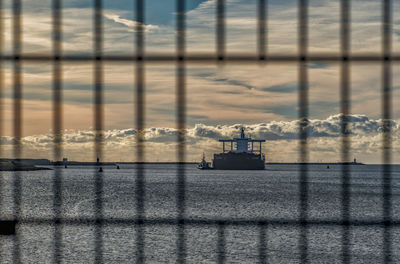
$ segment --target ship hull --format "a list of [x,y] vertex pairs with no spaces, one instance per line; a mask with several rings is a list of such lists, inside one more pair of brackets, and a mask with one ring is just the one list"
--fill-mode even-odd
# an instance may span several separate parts
[[234,153],[230,152],[228,153],[214,154],[213,165],[213,169],[220,170],[265,170],[265,160],[263,155],[250,153]]

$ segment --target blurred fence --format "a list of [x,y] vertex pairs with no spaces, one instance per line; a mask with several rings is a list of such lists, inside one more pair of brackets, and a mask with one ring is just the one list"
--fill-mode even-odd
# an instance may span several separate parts
[[[392,248],[391,228],[400,222],[392,220],[391,185],[391,138],[392,62],[399,62],[400,56],[392,54],[392,4],[390,0],[382,0],[382,52],[377,54],[361,54],[353,55],[350,51],[351,34],[350,1],[340,0],[340,53],[308,53],[308,17],[309,5],[307,0],[298,0],[298,55],[273,54],[268,52],[268,0],[258,0],[258,53],[226,53],[225,22],[225,0],[215,0],[216,13],[216,36],[215,51],[208,54],[186,53],[186,17],[185,0],[176,0],[176,54],[146,54],[145,49],[145,0],[131,1],[135,13],[136,27],[135,54],[117,55],[103,55],[103,4],[101,0],[93,0],[94,45],[92,54],[75,54],[64,55],[62,45],[63,37],[62,0],[52,0],[53,31],[52,36],[53,50],[52,54],[27,55],[21,53],[22,11],[22,0],[13,0],[12,10],[13,48],[12,54],[2,54],[4,39],[4,19],[0,19],[0,67],[1,92],[4,86],[4,63],[11,62],[13,66],[13,131],[17,144],[14,145],[14,157],[21,157],[22,117],[22,63],[29,61],[34,62],[47,62],[53,64],[53,100],[54,160],[61,160],[62,156],[63,121],[62,116],[63,62],[82,61],[92,63],[94,68],[94,114],[95,151],[96,157],[102,157],[103,129],[103,68],[106,63],[131,62],[136,66],[135,95],[137,142],[137,160],[143,160],[145,151],[144,137],[145,77],[145,65],[169,62],[176,64],[176,125],[178,129],[177,146],[177,206],[178,218],[159,218],[145,219],[144,195],[146,171],[142,164],[137,166],[136,179],[136,217],[132,219],[107,218],[103,216],[103,181],[101,173],[95,172],[96,193],[96,214],[94,218],[61,218],[62,194],[62,172],[59,168],[54,171],[54,218],[22,218],[20,214],[21,210],[21,176],[19,172],[14,172],[14,221],[0,221],[0,232],[4,235],[12,235],[14,239],[13,261],[18,264],[21,260],[21,244],[18,226],[24,224],[50,225],[55,226],[53,259],[55,263],[62,263],[62,227],[66,225],[79,226],[95,226],[95,263],[103,263],[103,225],[131,225],[136,231],[136,259],[138,263],[144,262],[145,226],[168,225],[177,226],[177,262],[184,263],[186,259],[186,230],[188,226],[212,226],[218,229],[217,248],[218,256],[217,263],[225,262],[225,228],[232,226],[255,226],[259,228],[259,259],[262,264],[267,262],[268,248],[266,243],[267,225],[295,226],[300,228],[299,245],[301,263],[308,263],[308,231],[311,226],[339,226],[342,231],[342,263],[350,263],[349,236],[352,228],[356,226],[379,226],[384,228],[382,249],[385,264],[391,262]],[[301,121],[299,152],[299,160],[303,162],[300,171],[300,216],[298,220],[249,219],[245,220],[221,219],[211,219],[195,220],[185,218],[185,139],[186,117],[186,64],[207,64],[259,64],[292,63],[298,65],[298,117]],[[368,62],[382,65],[382,82],[381,86],[383,127],[382,154],[383,209],[383,221],[351,220],[349,216],[350,166],[342,166],[342,219],[337,221],[317,221],[308,219],[308,146],[307,142],[308,110],[308,63],[318,61],[339,63],[341,67],[340,95],[342,118],[341,157],[344,162],[349,160],[350,141],[347,134],[348,118],[350,111],[350,76],[351,62]]]

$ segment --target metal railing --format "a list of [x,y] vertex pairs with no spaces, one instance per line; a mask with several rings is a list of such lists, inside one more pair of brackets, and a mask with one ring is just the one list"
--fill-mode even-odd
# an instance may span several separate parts
[[[12,8],[13,12],[13,54],[3,54],[3,34],[0,35],[0,92],[4,87],[4,76],[3,67],[5,62],[13,63],[13,131],[17,144],[13,145],[15,159],[21,156],[22,67],[23,62],[47,62],[53,64],[53,108],[54,160],[61,160],[62,155],[63,127],[62,112],[63,100],[62,96],[63,62],[88,62],[93,64],[94,79],[93,105],[94,109],[95,153],[96,157],[103,156],[103,67],[106,62],[135,64],[137,149],[136,156],[138,161],[144,161],[145,146],[144,142],[145,72],[145,64],[172,62],[176,64],[176,126],[179,132],[177,139],[177,181],[176,190],[177,202],[176,206],[178,214],[176,218],[153,218],[149,219],[145,217],[145,167],[139,163],[136,169],[136,218],[104,218],[103,209],[103,175],[95,171],[95,202],[96,212],[94,218],[66,218],[61,215],[62,197],[62,172],[59,168],[54,171],[54,218],[21,217],[21,176],[19,172],[14,172],[14,221],[0,221],[0,233],[4,235],[13,235],[14,241],[13,257],[15,264],[21,262],[20,235],[17,227],[24,224],[55,225],[53,262],[62,263],[62,226],[95,226],[95,263],[103,263],[103,225],[131,226],[136,228],[136,262],[141,263],[145,261],[144,250],[145,241],[144,230],[146,226],[170,225],[177,227],[177,262],[184,263],[186,259],[186,226],[212,226],[217,228],[217,263],[225,262],[226,243],[225,239],[227,226],[254,226],[259,228],[258,250],[260,263],[266,263],[268,259],[268,247],[266,240],[269,226],[295,226],[300,228],[299,245],[301,263],[308,263],[308,240],[309,228],[313,226],[334,226],[342,228],[342,263],[350,263],[349,238],[352,227],[363,226],[378,226],[384,229],[382,250],[385,264],[391,262],[392,244],[391,230],[393,226],[400,226],[400,220],[392,220],[391,175],[391,129],[390,125],[392,102],[392,62],[400,62],[400,55],[392,54],[392,1],[382,0],[382,53],[351,54],[350,49],[350,1],[342,0],[340,26],[341,49],[339,53],[308,53],[308,14],[309,4],[307,0],[298,0],[298,55],[272,54],[268,52],[268,36],[267,32],[268,6],[267,0],[258,0],[258,54],[238,53],[226,53],[225,22],[225,0],[216,0],[216,37],[215,52],[206,54],[186,53],[186,12],[185,0],[176,0],[176,54],[146,54],[145,49],[145,0],[133,0],[136,24],[135,54],[115,55],[103,55],[103,0],[93,0],[94,45],[92,54],[68,55],[63,54],[62,17],[62,0],[52,0],[53,34],[53,54],[21,54],[22,8],[22,0],[13,0]],[[209,219],[197,220],[185,218],[186,177],[185,172],[186,84],[186,64],[268,64],[282,63],[298,64],[298,117],[300,121],[300,186],[300,215],[298,220],[249,219],[245,220],[221,219]],[[342,166],[341,220],[312,220],[308,219],[308,148],[307,134],[308,120],[308,63],[317,61],[340,63],[341,67],[340,96],[342,117],[341,124],[342,146],[341,157],[344,162],[349,159],[350,142],[348,131],[350,108],[350,78],[351,62],[368,62],[382,64],[382,99],[383,135],[382,142],[383,221],[351,220],[349,211],[350,173],[348,166]],[[0,13],[0,33],[4,32],[3,13]],[[0,108],[0,116],[3,121],[3,113]],[[2,11],[2,1],[0,1],[0,11]]]

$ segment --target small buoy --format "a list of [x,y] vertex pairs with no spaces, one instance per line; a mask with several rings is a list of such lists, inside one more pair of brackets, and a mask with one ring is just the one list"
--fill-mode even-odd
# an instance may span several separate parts
[[328,164],[327,169],[329,169],[330,168]]
[[118,164],[117,167],[118,171],[120,168]]
[[99,169],[99,172],[103,172],[103,170],[101,166]]

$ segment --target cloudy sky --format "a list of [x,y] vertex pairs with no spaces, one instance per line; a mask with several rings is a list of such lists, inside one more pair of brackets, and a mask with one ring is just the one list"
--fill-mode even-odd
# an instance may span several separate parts
[[[298,65],[293,63],[261,65],[224,65],[188,64],[187,76],[187,160],[198,160],[204,151],[209,158],[221,148],[216,139],[237,136],[240,126],[245,126],[251,137],[267,139],[264,150],[268,161],[298,161],[297,120]],[[308,67],[310,95],[310,161],[340,161],[340,64],[310,63]],[[352,156],[369,163],[380,163],[381,142],[381,65],[369,63],[353,63],[351,70]],[[134,96],[134,64],[105,64],[105,160],[124,161],[135,161]],[[146,64],[146,161],[175,161],[176,133],[175,126],[175,65],[166,63],[161,65]],[[70,160],[93,160],[93,106],[93,66],[88,63],[65,63],[63,77],[64,121],[65,136],[64,153]],[[43,63],[25,63],[23,79],[23,146],[25,157],[52,158],[52,118],[51,64]],[[132,0],[104,1],[104,50],[106,54],[134,54],[135,24]],[[227,52],[257,53],[257,0],[226,0]],[[63,6],[63,48],[65,54],[92,53],[93,22],[92,0],[65,0]],[[309,52],[338,52],[340,47],[339,28],[340,10],[338,1],[310,0],[309,15]],[[175,51],[175,0],[147,0],[146,5],[146,53],[171,53]],[[351,48],[353,53],[381,52],[381,1],[364,1],[352,1]],[[297,54],[297,1],[271,1],[268,7],[268,52],[281,54]],[[23,53],[51,54],[51,0],[23,1]],[[187,52],[215,52],[215,0],[187,0]],[[12,64],[5,64],[5,73],[3,150],[3,156],[10,156],[12,145]],[[400,164],[400,65],[393,64],[393,161]],[[400,53],[400,10],[400,3],[393,0],[393,51]],[[4,13],[6,54],[12,52],[12,13],[10,1],[6,1]]]

